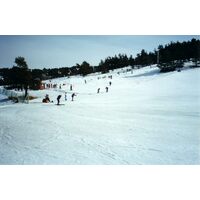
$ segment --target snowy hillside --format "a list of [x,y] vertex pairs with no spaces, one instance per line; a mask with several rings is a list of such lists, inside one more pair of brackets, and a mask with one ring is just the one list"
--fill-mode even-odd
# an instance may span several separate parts
[[[84,78],[80,77],[63,78],[51,80],[51,83],[61,84],[62,89],[49,89],[38,91],[30,91],[30,95],[39,97],[27,104],[15,104],[6,100],[6,96],[0,95],[0,164],[200,164],[200,151],[199,138],[200,130],[199,126],[200,108],[200,69],[194,69],[186,68],[180,72],[173,72],[160,74],[158,68],[154,67],[146,67],[141,69],[128,72],[124,69],[113,72],[109,74],[91,75]],[[43,104],[42,100],[47,93],[54,103]],[[59,106],[56,105],[56,97],[60,94],[62,95],[61,103],[65,105]],[[77,95],[72,102],[71,95],[74,91]],[[67,101],[65,101],[64,94],[67,90]],[[107,85],[109,87],[108,93],[104,92]],[[70,91],[70,85],[73,85],[73,91]],[[112,75],[112,79],[108,78],[108,75]],[[96,94],[99,87],[100,93]],[[109,81],[113,83],[109,86]]]

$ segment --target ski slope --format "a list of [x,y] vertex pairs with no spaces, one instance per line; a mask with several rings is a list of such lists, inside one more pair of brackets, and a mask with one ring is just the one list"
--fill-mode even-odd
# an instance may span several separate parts
[[[0,164],[110,164],[138,164],[200,164],[200,147],[199,142],[200,128],[199,124],[200,114],[200,70],[187,68],[179,72],[172,72],[160,74],[158,68],[154,67],[147,67],[128,72],[124,69],[117,70],[108,74],[94,74],[83,78],[79,76],[68,78],[62,78],[51,80],[51,83],[62,84],[62,89],[49,89],[38,91],[30,91],[30,95],[37,96],[38,98],[26,104],[19,103],[17,104],[7,101],[5,96],[0,95]],[[41,102],[45,95],[49,94],[50,98],[54,103],[45,104]],[[63,106],[56,106],[56,97],[60,94],[62,95],[61,102]],[[71,99],[71,95],[74,91],[77,95],[72,103]],[[64,91],[67,91],[67,101],[64,100]],[[73,91],[68,90],[71,83],[73,86]],[[104,92],[107,85],[109,88],[108,93]],[[97,88],[100,88],[100,93],[97,95]],[[108,86],[109,81],[112,81],[112,85]],[[108,75],[112,75],[112,79],[108,78]],[[84,80],[87,80],[86,85]]]

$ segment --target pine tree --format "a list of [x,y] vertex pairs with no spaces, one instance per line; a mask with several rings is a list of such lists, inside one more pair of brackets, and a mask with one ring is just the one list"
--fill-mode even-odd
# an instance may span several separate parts
[[22,86],[20,87],[25,89],[25,99],[26,97],[28,92],[28,88],[30,84],[32,79],[31,77],[31,73],[28,68],[28,66],[26,62],[24,57],[16,57],[15,60],[15,64],[17,64],[17,66],[13,66],[13,72],[16,72],[12,74],[16,75],[16,79],[13,81],[16,81],[16,83],[21,85]]

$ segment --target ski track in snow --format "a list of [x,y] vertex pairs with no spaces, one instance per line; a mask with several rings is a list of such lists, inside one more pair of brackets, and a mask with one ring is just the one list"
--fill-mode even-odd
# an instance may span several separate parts
[[[196,87],[199,83],[199,69],[184,70],[180,73],[176,72],[172,72],[163,74],[158,74],[158,69],[146,67],[145,68],[119,75],[115,72],[112,80],[107,78],[97,79],[97,77],[103,77],[107,75],[88,76],[83,78],[79,77],[73,77],[69,79],[63,78],[52,80],[56,83],[61,83],[68,82],[68,84],[61,89],[52,89],[41,91],[32,91],[33,95],[40,97],[28,104],[13,104],[7,103],[4,99],[0,105],[0,164],[200,164],[199,131],[198,121],[200,114],[200,107],[199,100],[200,88]],[[47,92],[55,103],[42,104],[41,101]],[[65,106],[55,106],[57,94],[62,94],[62,102]],[[109,87],[109,92],[105,93],[105,87],[111,80],[113,85]],[[74,102],[71,101],[71,95],[74,91],[77,95]],[[75,90],[69,91],[69,84],[73,84]],[[67,91],[67,101],[63,100],[65,91]],[[99,94],[95,93],[99,86],[101,89]],[[83,82],[87,79],[87,85]]]

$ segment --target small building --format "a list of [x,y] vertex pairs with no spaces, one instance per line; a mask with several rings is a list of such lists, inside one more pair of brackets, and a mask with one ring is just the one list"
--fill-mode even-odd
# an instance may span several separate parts
[[45,89],[45,83],[42,82],[40,78],[35,78],[33,82],[33,84],[32,89],[37,90],[41,90]]

